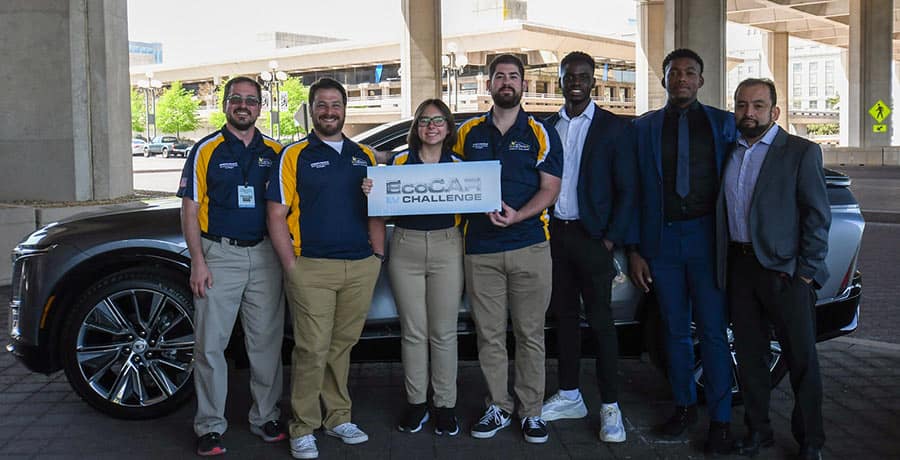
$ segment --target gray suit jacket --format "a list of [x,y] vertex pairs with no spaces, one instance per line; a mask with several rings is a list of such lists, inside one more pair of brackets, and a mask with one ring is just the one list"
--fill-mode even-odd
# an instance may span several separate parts
[[[819,145],[802,138],[788,134],[780,128],[761,167],[752,197],[749,214],[749,230],[755,255],[763,267],[795,276],[802,276],[813,279],[818,286],[823,286],[829,276],[825,262],[828,246],[828,234],[831,221],[830,207],[826,191],[821,150]],[[724,188],[724,183],[718,195],[716,218],[718,284],[724,289],[726,282],[729,235]],[[725,162],[732,160],[730,153]]]

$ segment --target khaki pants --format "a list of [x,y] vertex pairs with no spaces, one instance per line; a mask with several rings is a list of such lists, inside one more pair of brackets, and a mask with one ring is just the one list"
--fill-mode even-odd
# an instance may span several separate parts
[[[293,418],[290,424],[290,437],[294,438],[311,433],[322,425],[329,429],[351,420],[351,401],[347,386],[351,349],[359,339],[371,302],[381,263],[375,256],[359,260],[317,259],[300,256],[292,270],[285,273],[285,288],[292,315],[295,344],[292,355],[291,384],[291,399]],[[322,405],[325,411],[324,422],[322,415]]]
[[466,289],[470,300],[478,338],[479,360],[489,391],[488,404],[494,404],[511,414],[516,406],[508,390],[508,356],[506,345],[508,309],[516,342],[514,391],[520,402],[519,417],[541,416],[545,384],[545,359],[544,336],[545,315],[550,301],[552,265],[548,241],[523,248],[498,253],[465,255]]
[[284,335],[284,306],[280,264],[268,238],[254,247],[241,247],[202,239],[202,248],[207,265],[212,275],[213,286],[207,290],[204,298],[194,298],[195,313],[194,382],[197,398],[197,410],[194,420],[194,431],[199,436],[212,432],[224,433],[228,425],[224,415],[228,384],[227,365],[224,355],[239,310],[245,335],[245,343],[250,365],[250,388],[252,404],[249,413],[249,422],[254,425],[261,425],[268,421],[279,419],[280,413],[276,404],[282,393],[282,374],[281,351]]
[[405,378],[405,387],[409,404],[426,403],[429,380],[429,350],[431,361],[431,381],[434,391],[433,401],[435,407],[456,407],[457,352],[457,321],[463,289],[463,251],[461,234],[458,228],[430,231],[407,230],[399,227],[394,230],[390,245],[391,253],[388,265],[392,289],[397,306],[401,327],[401,349]]

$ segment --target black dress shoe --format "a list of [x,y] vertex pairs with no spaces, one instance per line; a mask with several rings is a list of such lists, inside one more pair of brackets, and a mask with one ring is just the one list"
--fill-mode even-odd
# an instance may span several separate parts
[[743,440],[740,440],[735,443],[733,452],[736,454],[749,457],[754,457],[759,454],[761,448],[771,447],[774,443],[774,436],[772,432],[763,433],[752,431],[751,430]]
[[656,433],[669,437],[676,437],[680,436],[692,425],[696,423],[698,419],[696,405],[689,406],[676,406],[674,413],[667,421],[655,427]]
[[726,422],[720,422],[710,421],[708,437],[704,447],[706,453],[713,455],[728,455],[733,452],[734,442],[731,436],[730,429],[730,424]]
[[822,457],[821,449],[819,448],[805,446],[800,449],[799,459],[804,460],[820,460],[824,457]]

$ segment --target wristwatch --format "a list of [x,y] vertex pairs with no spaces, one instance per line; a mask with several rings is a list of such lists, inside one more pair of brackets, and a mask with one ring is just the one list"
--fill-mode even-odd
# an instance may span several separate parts
[[387,262],[387,258],[384,254],[374,253],[374,256],[380,260],[382,264],[386,263]]

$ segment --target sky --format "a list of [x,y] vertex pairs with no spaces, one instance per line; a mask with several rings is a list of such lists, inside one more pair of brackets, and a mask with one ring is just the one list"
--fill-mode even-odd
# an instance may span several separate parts
[[[252,1],[222,0],[127,0],[129,40],[163,43],[164,64],[179,64],[222,59],[251,52],[259,32],[280,31],[344,38],[367,43],[399,42],[402,22],[399,0],[256,0]],[[636,4],[634,0],[528,0],[528,21],[580,31],[633,39]],[[442,0],[443,21],[442,28],[445,35],[472,31],[471,12],[476,2],[489,3],[493,0]]]

